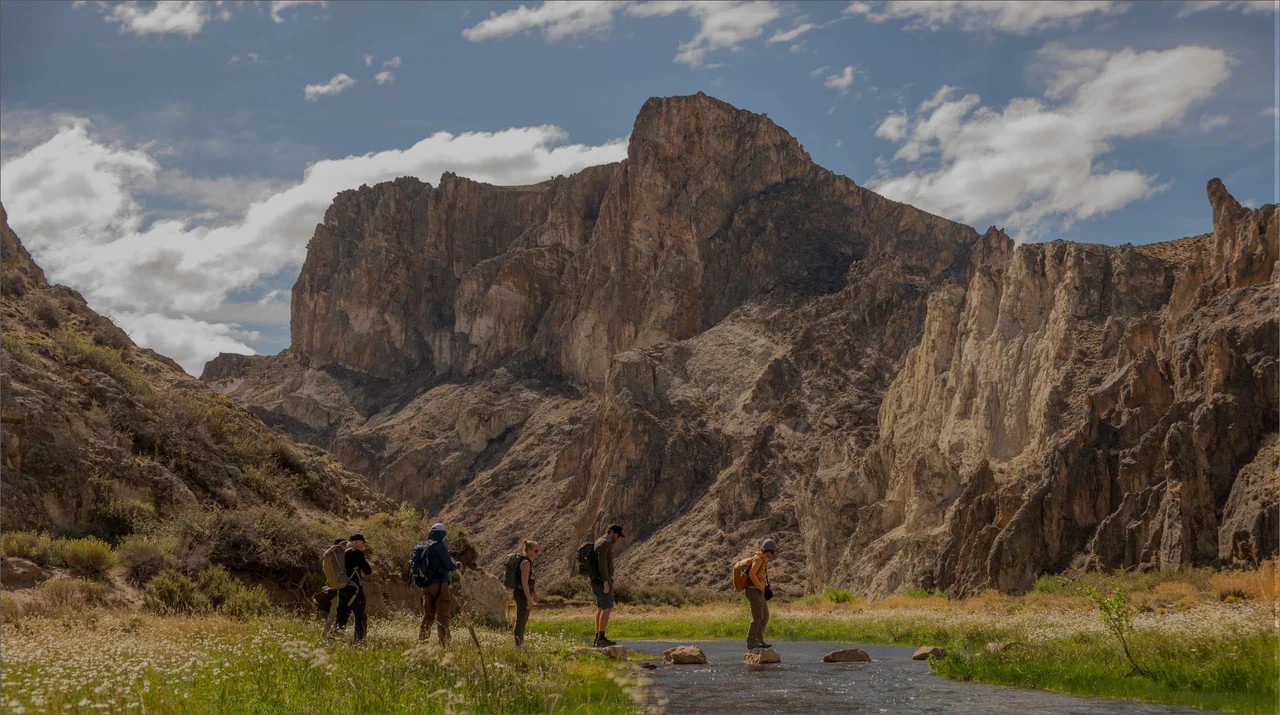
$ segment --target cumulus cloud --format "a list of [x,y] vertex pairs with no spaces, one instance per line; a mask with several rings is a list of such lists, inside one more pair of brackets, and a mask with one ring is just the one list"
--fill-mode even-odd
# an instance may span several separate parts
[[382,68],[398,68],[402,65],[402,61],[399,56],[395,56],[387,60],[382,63]]
[[394,72],[384,70],[379,72],[375,76],[375,80],[379,85],[386,84],[393,82],[395,78]]
[[336,95],[344,91],[355,84],[356,80],[344,73],[339,73],[325,83],[317,84],[309,84],[304,87],[304,97],[309,101],[314,101],[323,96]]
[[1244,14],[1267,14],[1274,13],[1276,9],[1275,0],[1185,0],[1179,4],[1179,11],[1175,17],[1182,18],[1204,11],[1238,11]]
[[877,128],[875,132],[875,136],[894,142],[901,142],[907,137],[908,118],[905,113],[896,113],[886,117]]
[[192,1],[157,2],[147,5],[134,1],[111,5],[106,8],[104,18],[107,22],[120,25],[120,33],[129,33],[139,36],[170,33],[191,36],[199,33],[207,22],[213,19],[212,10],[214,6],[208,3]]
[[279,24],[287,21],[281,12],[294,7],[307,5],[326,6],[325,0],[273,0],[270,4],[270,15],[273,22]]
[[824,65],[810,71],[810,77],[815,79],[821,76],[829,69],[829,65]]
[[1038,72],[1046,81],[1044,98],[1014,98],[1000,111],[982,105],[978,94],[957,95],[955,88],[943,87],[906,120],[891,118],[882,123],[876,134],[901,143],[893,161],[917,165],[903,174],[885,170],[867,183],[878,193],[972,224],[997,218],[1020,238],[1039,238],[1052,229],[1112,211],[1162,190],[1155,176],[1132,169],[1110,168],[1102,162],[1115,140],[1147,134],[1180,121],[1192,106],[1208,97],[1230,74],[1230,61],[1225,51],[1189,45],[1165,51],[1076,51],[1052,44],[1040,53]]
[[250,52],[245,55],[248,61],[253,64],[259,64],[262,62],[261,58],[256,52]]
[[462,33],[465,38],[475,42],[508,37],[528,30],[539,29],[549,43],[571,36],[603,32],[611,27],[615,12],[623,10],[628,16],[646,18],[685,13],[699,21],[699,28],[694,37],[680,45],[674,61],[694,67],[704,66],[708,53],[723,49],[737,51],[741,43],[760,36],[766,26],[781,16],[782,12],[778,4],[771,0],[710,2],[695,0],[652,0],[644,3],[568,1],[548,0],[536,6],[521,5],[515,9],[500,13],[495,13]]
[[[305,256],[305,246],[336,192],[409,174],[434,183],[445,170],[482,181],[512,185],[527,184],[625,157],[625,138],[594,146],[566,144],[567,134],[555,125],[514,128],[498,132],[436,133],[407,148],[317,162],[307,167],[300,181],[288,187],[258,187],[257,199],[240,193],[239,201],[250,201],[230,224],[214,226],[193,217],[153,219],[142,200],[173,179],[147,151],[104,140],[85,119],[62,117],[52,134],[0,164],[0,196],[13,226],[52,280],[76,287],[95,308],[114,317],[142,344],[175,357],[188,370],[197,374],[202,363],[220,351],[246,352],[256,336],[239,324],[276,316],[283,323],[287,318],[287,297],[277,294],[264,302],[238,298],[297,270]],[[229,188],[221,179],[192,180],[185,193],[216,192]],[[42,134],[11,138],[9,146],[42,139]]]
[[766,44],[772,44],[782,42],[789,42],[818,27],[815,23],[807,22],[785,31],[779,30],[766,41]]
[[846,66],[840,73],[827,76],[824,80],[824,86],[829,89],[835,90],[842,95],[847,93],[855,78],[856,68],[852,66]]
[[472,42],[508,37],[530,29],[540,29],[547,41],[554,42],[570,36],[603,31],[611,26],[613,15],[618,6],[616,2],[589,0],[549,0],[537,6],[520,5],[518,8],[501,13],[491,13],[489,17],[472,27],[462,30],[463,37]]
[[935,0],[930,2],[899,0],[878,3],[855,0],[843,12],[849,16],[861,16],[873,23],[889,21],[906,21],[906,29],[935,31],[947,29],[957,29],[970,32],[1002,31],[1017,34],[1026,34],[1059,27],[1074,27],[1089,18],[1113,15],[1124,12],[1127,8],[1126,3],[1109,0],[1081,0],[1074,2],[1030,2],[1018,0],[975,2],[971,0]]
[[1224,127],[1230,123],[1230,117],[1226,115],[1216,115],[1206,114],[1201,117],[1200,125],[1201,131],[1209,132]]

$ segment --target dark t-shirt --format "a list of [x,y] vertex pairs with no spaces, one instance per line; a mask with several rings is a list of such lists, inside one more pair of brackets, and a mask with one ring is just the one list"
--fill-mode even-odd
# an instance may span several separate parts
[[372,573],[371,567],[362,551],[353,548],[346,551],[344,557],[345,569],[352,583],[359,584],[361,574],[368,575]]

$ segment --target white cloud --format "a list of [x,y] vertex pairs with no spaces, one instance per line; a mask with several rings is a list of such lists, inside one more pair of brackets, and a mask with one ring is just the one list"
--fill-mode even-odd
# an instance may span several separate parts
[[[150,221],[141,197],[158,192],[178,174],[168,173],[146,151],[109,142],[95,135],[87,120],[62,116],[53,134],[22,152],[8,155],[0,168],[0,197],[16,230],[51,279],[79,289],[93,307],[118,319],[140,344],[171,354],[192,373],[220,350],[245,350],[254,337],[234,323],[284,315],[279,296],[265,302],[235,302],[228,297],[262,289],[263,281],[296,270],[305,256],[305,246],[334,196],[342,190],[404,176],[417,176],[434,183],[445,170],[486,182],[511,185],[528,184],[626,157],[625,138],[597,146],[565,145],[566,133],[554,125],[517,128],[492,133],[434,134],[407,148],[317,162],[307,167],[300,182],[286,188],[260,186],[256,201],[243,191],[238,200],[252,202],[231,213],[240,217],[226,225],[212,226],[190,217]],[[230,181],[197,178],[174,190],[190,195],[235,190]],[[43,135],[11,137],[10,147]]]
[[827,76],[824,80],[824,87],[835,90],[840,94],[846,94],[855,79],[855,67],[851,66],[846,66],[840,73]]
[[203,27],[212,17],[209,11],[213,6],[207,3],[191,1],[156,2],[146,6],[133,0],[110,6],[104,17],[107,22],[119,24],[121,33],[131,33],[138,36],[171,33],[191,36],[199,33]]
[[773,0],[709,2],[693,0],[653,0],[649,2],[603,2],[579,0],[548,0],[536,6],[523,5],[502,13],[491,13],[489,17],[462,32],[466,39],[475,42],[508,37],[531,29],[540,29],[547,42],[554,42],[572,36],[604,32],[611,27],[615,12],[623,10],[627,15],[644,18],[666,16],[683,12],[699,21],[699,28],[694,37],[680,45],[675,61],[695,67],[703,66],[708,53],[723,49],[737,51],[741,42],[761,36],[766,26],[781,16],[781,8]]
[[535,7],[521,5],[515,9],[500,13],[491,13],[488,18],[462,32],[464,38],[472,42],[508,37],[530,29],[541,29],[546,40],[554,42],[569,36],[599,32],[607,29],[611,26],[613,14],[619,5],[615,2],[588,0],[549,0]]
[[257,53],[253,52],[246,53],[246,57],[250,63],[255,64],[259,64],[262,62],[261,58]]
[[721,49],[737,51],[741,42],[760,36],[765,27],[782,14],[778,4],[769,1],[749,2],[701,2],[690,0],[654,0],[641,4],[628,5],[625,10],[628,14],[639,17],[665,16],[678,12],[686,12],[700,21],[699,30],[692,39],[680,45],[674,61],[694,67],[701,66],[709,52]]
[[241,59],[238,54],[234,54],[228,59],[228,64],[237,64]]
[[186,317],[171,317],[156,313],[119,312],[109,316],[138,344],[150,348],[173,359],[189,373],[198,376],[208,360],[222,352],[240,353],[253,355],[257,353],[248,343],[256,340],[261,336],[257,332],[244,329],[233,323],[213,323]]
[[875,136],[891,141],[900,142],[907,138],[908,118],[905,113],[898,113],[887,116],[876,129]]
[[829,65],[824,65],[810,71],[810,77],[815,79],[821,76],[829,69]]
[[375,80],[379,85],[386,84],[393,82],[395,78],[394,72],[384,70],[379,72],[375,76]]
[[395,56],[383,62],[382,65],[383,68],[392,68],[392,69],[401,67],[402,61],[399,56]]
[[374,56],[370,54],[364,54],[363,59],[365,66],[372,66],[374,58]]
[[1238,10],[1244,14],[1266,14],[1275,12],[1276,4],[1274,0],[1185,0],[1179,4],[1179,11],[1175,16],[1181,18],[1205,11],[1234,11]]
[[270,4],[270,15],[274,23],[279,24],[285,22],[285,18],[281,14],[281,12],[290,8],[307,5],[326,6],[325,0],[273,0]]
[[1201,117],[1200,125],[1201,131],[1209,132],[1225,126],[1230,123],[1230,117],[1226,115],[1214,115],[1206,114]]
[[956,98],[954,88],[944,86],[933,98],[921,104],[905,131],[895,122],[877,129],[877,135],[902,136],[894,161],[928,163],[894,176],[883,170],[869,182],[871,188],[891,198],[920,206],[931,212],[973,224],[998,218],[1020,238],[1038,238],[1056,227],[1109,212],[1162,190],[1155,177],[1133,169],[1109,168],[1101,162],[1115,140],[1147,134],[1180,121],[1192,106],[1208,97],[1230,74],[1228,54],[1220,50],[1189,45],[1165,51],[1073,51],[1051,44],[1037,59],[1047,87],[1044,98],[1016,98],[999,111],[984,106],[976,93]]
[[918,1],[897,0],[877,3],[855,0],[844,11],[844,15],[861,16],[874,23],[896,20],[907,20],[906,29],[936,31],[946,29],[958,29],[970,32],[1002,31],[1018,34],[1027,34],[1057,27],[1075,27],[1089,17],[1101,17],[1123,13],[1127,8],[1126,3],[1109,0],[1079,0],[1075,2],[1010,0],[1004,1],[948,0]]
[[321,84],[309,84],[304,87],[304,97],[309,101],[315,101],[322,96],[337,95],[357,83],[356,80],[344,73],[340,73],[331,78],[328,82]]
[[810,31],[818,27],[815,23],[804,23],[785,31],[779,30],[765,42],[771,44],[782,42],[789,42]]

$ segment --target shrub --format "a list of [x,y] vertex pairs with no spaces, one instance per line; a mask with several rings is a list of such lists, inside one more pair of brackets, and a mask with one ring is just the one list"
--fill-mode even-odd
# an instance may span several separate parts
[[8,357],[22,364],[32,367],[37,367],[41,364],[39,358],[29,350],[24,342],[18,337],[8,333],[4,333],[2,342],[3,348]]
[[231,599],[243,586],[233,579],[226,569],[217,565],[213,565],[206,568],[199,573],[196,580],[200,591],[208,601],[211,607],[218,608]]
[[100,579],[105,577],[113,562],[113,556],[110,546],[105,542],[93,536],[81,539],[69,540],[62,543],[62,559],[64,564],[78,576]]
[[317,569],[322,550],[331,539],[312,525],[273,507],[261,506],[245,509],[189,509],[165,526],[177,545],[176,563],[188,572],[198,572],[214,562],[234,571],[259,573]]
[[1232,597],[1238,600],[1248,599],[1262,601],[1277,601],[1277,565],[1275,560],[1265,561],[1257,570],[1235,571],[1223,571],[1210,577],[1210,587],[1218,598],[1222,600]]
[[64,327],[54,336],[55,352],[60,362],[75,367],[84,367],[96,370],[113,378],[129,392],[136,395],[150,395],[150,390],[141,372],[133,366],[127,363],[121,349],[98,345],[74,331]]
[[822,595],[824,599],[833,603],[847,603],[859,598],[859,597],[845,589],[833,588],[828,588]]
[[141,534],[134,534],[127,537],[117,548],[117,557],[125,570],[126,580],[141,588],[153,577],[171,565],[171,557],[167,550],[158,542]]
[[39,322],[49,329],[57,329],[61,324],[61,313],[51,300],[45,296],[41,295],[33,295],[34,301],[33,313]]
[[270,609],[271,603],[268,592],[260,585],[249,587],[238,585],[219,609],[224,613],[234,618],[243,619],[264,614]]
[[20,620],[23,614],[23,609],[20,603],[10,596],[0,593],[0,623],[14,623]]
[[27,531],[5,532],[0,539],[0,551],[5,556],[30,560],[42,566],[52,566],[61,564],[60,545],[47,535]]
[[88,607],[106,604],[108,589],[105,584],[74,578],[53,578],[37,588],[35,597],[31,602],[32,610],[40,614],[58,613],[73,610],[81,610]]
[[1060,574],[1043,574],[1036,578],[1033,589],[1033,592],[1053,594],[1061,591],[1071,582],[1068,578]]
[[149,580],[143,590],[143,603],[145,608],[162,613],[199,611],[208,609],[209,605],[208,599],[200,592],[195,581],[175,569],[165,569]]
[[1122,589],[1117,586],[1112,596],[1105,596],[1092,587],[1085,587],[1085,594],[1098,607],[1102,621],[1107,630],[1118,640],[1134,674],[1145,675],[1149,674],[1134,659],[1129,646],[1129,639],[1134,632],[1132,612]]
[[1200,591],[1194,585],[1179,581],[1158,583],[1152,591],[1158,602],[1165,603],[1174,603],[1186,599],[1194,599]]

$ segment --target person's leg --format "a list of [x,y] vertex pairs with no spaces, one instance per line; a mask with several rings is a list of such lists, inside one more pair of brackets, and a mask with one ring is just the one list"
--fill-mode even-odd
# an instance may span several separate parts
[[336,626],[337,614],[341,601],[338,594],[335,592],[330,600],[330,606],[326,615],[326,620],[324,628],[322,632],[322,637],[328,637],[333,635]]
[[366,597],[363,588],[360,589],[353,605],[354,617],[354,638],[357,643],[363,642],[367,632],[367,626]]
[[337,595],[338,605],[336,615],[336,625],[335,630],[340,631],[344,629],[350,616],[352,610],[351,605],[351,599],[354,594],[355,589],[350,586],[341,589]]
[[606,633],[609,620],[612,608],[605,608],[601,610],[601,617],[600,630],[602,634]]
[[751,621],[747,637],[747,646],[749,650],[758,646],[761,642],[762,635],[763,605],[764,601],[763,594],[754,589],[748,588],[745,593],[751,612]]
[[441,646],[447,646],[450,640],[449,619],[452,614],[453,601],[450,585],[442,583],[438,587],[436,602],[436,612],[437,632]]
[[760,644],[764,645],[766,644],[765,633],[770,616],[768,599],[764,599],[762,594],[761,598],[762,614],[758,636]]
[[529,605],[523,589],[515,589],[513,595],[516,606],[516,612],[514,632],[515,645],[520,646],[523,644],[526,626],[529,613]]
[[423,616],[420,627],[419,637],[419,641],[426,642],[429,638],[429,630],[434,620],[436,607],[435,585],[422,588]]

